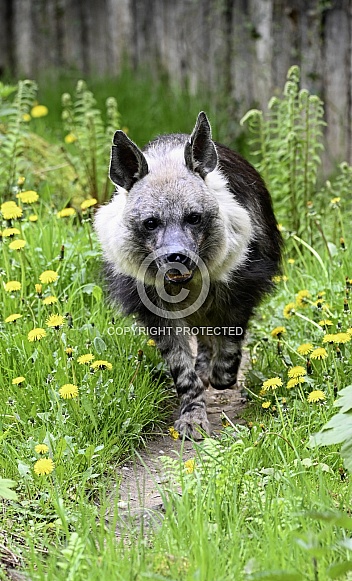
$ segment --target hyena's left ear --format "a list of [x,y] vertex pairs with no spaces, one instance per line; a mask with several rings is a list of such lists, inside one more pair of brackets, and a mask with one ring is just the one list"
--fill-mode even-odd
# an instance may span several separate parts
[[191,171],[199,173],[203,180],[207,174],[214,170],[217,165],[218,159],[216,149],[212,139],[210,124],[205,113],[201,111],[198,116],[196,124],[188,142],[186,144],[184,152],[185,161],[186,165]]
[[146,176],[148,172],[148,164],[142,152],[135,143],[131,141],[123,131],[119,130],[114,133],[111,155],[110,168],[109,175],[112,182],[117,186],[119,186],[129,191],[134,183]]

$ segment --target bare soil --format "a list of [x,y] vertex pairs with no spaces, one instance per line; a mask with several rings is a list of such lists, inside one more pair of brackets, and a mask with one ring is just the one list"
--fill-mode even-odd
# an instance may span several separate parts
[[[160,484],[164,479],[159,458],[164,455],[176,458],[181,458],[185,461],[195,456],[195,450],[193,442],[189,441],[175,440],[171,437],[169,431],[165,428],[165,433],[150,441],[146,449],[136,452],[135,458],[127,462],[118,469],[118,479],[121,485],[117,484],[111,494],[112,501],[118,500],[119,514],[122,520],[117,528],[117,534],[120,534],[122,526],[135,527],[155,525],[163,519],[163,503],[160,491]],[[206,390],[206,397],[208,417],[211,424],[212,436],[221,432],[223,412],[233,424],[245,423],[240,416],[246,404],[246,400],[243,389],[244,379],[243,370],[246,360],[240,370],[237,385],[232,389],[218,391],[210,387]],[[170,421],[170,426],[177,417],[177,410],[175,410],[174,416]]]

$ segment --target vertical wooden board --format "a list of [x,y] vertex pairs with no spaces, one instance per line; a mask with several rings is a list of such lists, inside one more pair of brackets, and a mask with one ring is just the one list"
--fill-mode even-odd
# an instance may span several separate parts
[[272,93],[279,94],[284,86],[288,69],[294,64],[300,65],[299,36],[299,23],[301,6],[300,2],[292,2],[289,0],[273,0],[273,16],[272,35],[273,41],[272,64]]
[[327,122],[326,135],[326,149],[328,158],[334,166],[334,161],[342,161],[346,156],[348,151],[347,136],[351,121],[349,117],[350,111],[349,100],[350,78],[350,25],[348,15],[347,1],[340,3],[340,7],[327,12],[325,20],[325,46],[324,65],[326,118]]
[[61,66],[61,57],[60,53],[61,43],[61,38],[59,38],[58,32],[61,22],[61,15],[59,9],[59,4],[60,0],[32,0],[32,28],[33,32],[32,43],[32,52],[33,58],[32,69],[35,75],[48,71],[53,72],[56,68]]
[[323,43],[322,38],[323,16],[323,11],[319,0],[307,0],[305,7],[301,9],[300,13],[299,30],[301,73],[302,86],[308,88],[312,93],[322,95],[323,93]]
[[15,40],[14,47],[15,74],[22,76],[22,75],[31,76],[33,72],[33,63],[34,65],[33,51],[34,35],[32,17],[32,3],[27,0],[13,0],[13,32]]
[[99,2],[92,0],[86,0],[87,34],[87,44],[85,48],[87,51],[89,73],[96,74],[102,76],[107,75],[109,70],[109,62],[108,39],[107,30],[108,32],[107,19],[110,17],[107,10],[108,6],[107,0],[99,0]]
[[349,164],[352,165],[352,3],[350,3],[349,8],[348,21],[349,19],[349,57],[348,68],[349,72],[348,99],[348,110],[347,117],[348,121],[347,134],[347,145],[346,158]]
[[85,75],[88,71],[88,61],[86,49],[87,38],[86,37],[86,19],[84,9],[85,0],[62,0],[63,4],[63,21],[62,28],[63,32],[62,47],[62,63],[66,70],[69,69],[80,71]]
[[13,56],[12,52],[13,46],[12,26],[13,22],[12,15],[12,2],[9,0],[1,0],[0,3],[0,74],[2,74],[6,71],[11,69],[13,65]]
[[251,0],[250,5],[250,12],[251,20],[255,36],[253,40],[255,48],[255,57],[253,60],[253,87],[255,100],[258,101],[260,108],[265,109],[272,92],[272,71],[273,49],[273,39],[272,35],[273,21],[273,0]]
[[107,45],[108,75],[115,75],[119,73],[124,65],[130,63],[132,59],[133,45],[134,41],[132,31],[132,21],[131,4],[130,0],[108,0],[107,5]]
[[255,98],[253,80],[253,71],[254,55],[255,51],[253,41],[253,28],[249,8],[249,3],[245,0],[234,0],[233,19],[232,27],[233,47],[231,63],[232,91],[232,97],[237,105],[240,117],[253,105]]

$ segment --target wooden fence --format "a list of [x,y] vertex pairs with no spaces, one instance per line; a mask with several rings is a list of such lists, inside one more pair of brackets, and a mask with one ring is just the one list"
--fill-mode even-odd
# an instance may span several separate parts
[[194,92],[206,84],[215,93],[226,95],[237,105],[239,116],[254,104],[265,106],[270,96],[282,89],[289,66],[297,63],[302,69],[302,85],[319,94],[325,101],[328,126],[326,133],[327,160],[347,160],[352,164],[352,0],[102,0],[0,0],[0,70],[10,70],[16,74],[34,77],[45,69],[74,69],[86,74],[117,75],[124,64],[136,68],[140,66],[148,67],[154,74],[167,73],[172,81]]

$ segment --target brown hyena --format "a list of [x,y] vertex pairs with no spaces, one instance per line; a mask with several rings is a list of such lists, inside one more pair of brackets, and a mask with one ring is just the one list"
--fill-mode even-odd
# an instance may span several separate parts
[[[107,277],[112,296],[127,314],[136,314],[140,324],[149,330],[168,364],[180,399],[180,415],[174,427],[183,435],[198,438],[201,431],[209,432],[203,388],[209,384],[218,390],[235,385],[241,357],[241,343],[254,308],[272,285],[272,278],[278,271],[281,252],[281,238],[274,215],[270,196],[262,179],[255,169],[239,155],[223,145],[213,142],[207,116],[201,112],[191,135],[179,134],[162,135],[151,142],[142,151],[121,131],[115,132],[111,154],[110,177],[117,190],[111,202],[97,210],[95,226],[103,251]],[[191,346],[191,335],[197,336],[198,351],[195,359]]]

